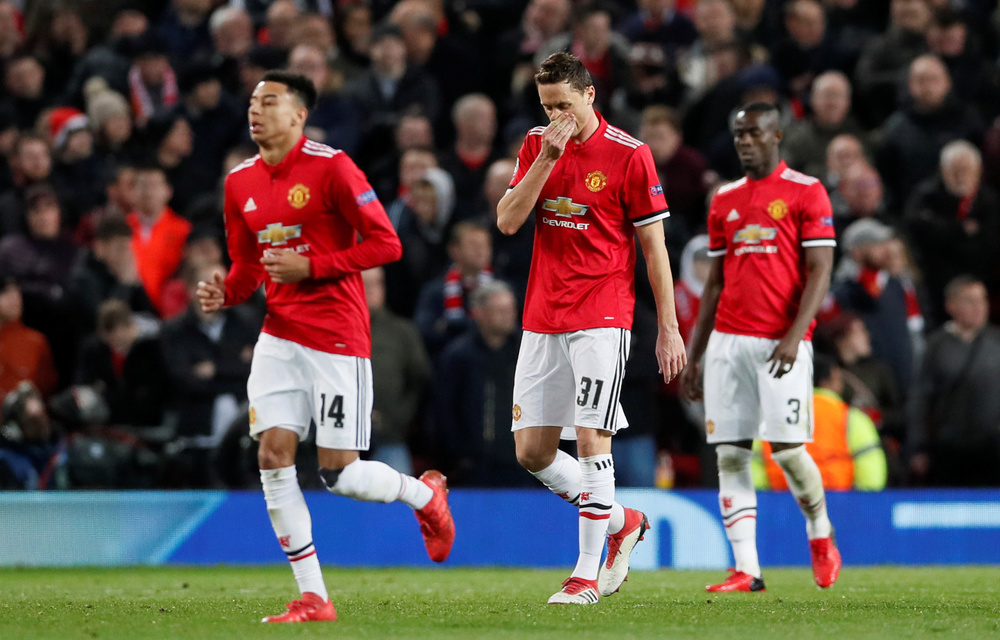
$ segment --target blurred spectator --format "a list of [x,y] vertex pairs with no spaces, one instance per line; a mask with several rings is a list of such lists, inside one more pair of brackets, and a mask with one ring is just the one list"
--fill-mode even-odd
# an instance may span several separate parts
[[426,283],[421,290],[414,318],[432,360],[445,348],[448,343],[467,330],[472,324],[470,313],[470,295],[479,286],[492,281],[492,248],[490,236],[486,229],[469,222],[462,222],[455,225],[448,243],[448,255],[452,262],[445,274]]
[[920,266],[931,298],[931,315],[939,321],[945,320],[944,289],[949,281],[961,274],[970,274],[993,288],[997,287],[1000,274],[1000,196],[991,188],[981,184],[982,161],[980,152],[969,142],[958,140],[946,144],[940,153],[940,173],[917,186],[907,206],[906,220],[917,262]]
[[139,155],[138,144],[133,138],[133,126],[131,108],[123,96],[109,89],[105,79],[96,77],[86,83],[85,94],[86,114],[94,134],[95,155],[101,164],[107,166],[136,161]]
[[[184,455],[177,458],[186,474],[173,473],[181,486],[202,487],[211,485],[211,452],[219,443],[232,421],[238,416],[240,404],[246,401],[246,379],[250,372],[250,363],[259,328],[247,320],[238,309],[228,308],[212,313],[203,312],[198,302],[191,304],[183,315],[164,323],[160,340],[169,379],[170,393],[166,407],[177,426],[175,444],[184,446]],[[203,266],[189,271],[187,279],[189,297],[194,301],[198,280],[210,281],[220,266]]]
[[707,193],[707,184],[711,176],[704,156],[692,147],[685,145],[680,120],[674,112],[667,107],[651,106],[643,111],[639,138],[649,145],[660,181],[671,212],[669,223],[668,245],[678,254],[684,245],[677,246],[678,242],[685,242],[688,237],[704,227],[706,218],[705,204]]
[[302,13],[294,0],[274,0],[267,5],[266,14],[266,27],[258,34],[260,42],[286,55],[294,45],[294,39],[297,22]]
[[894,113],[885,124],[883,142],[877,154],[877,165],[892,199],[902,205],[911,188],[934,173],[938,165],[940,151],[947,141],[963,138],[975,142],[979,141],[983,133],[983,124],[979,117],[951,93],[951,81],[946,68],[938,57],[931,55],[922,55],[913,61],[909,74],[909,93],[913,100],[912,105]]
[[20,54],[7,62],[3,74],[6,97],[2,101],[7,107],[13,110],[15,123],[19,129],[26,130],[33,128],[37,118],[46,103],[47,97],[44,93],[45,69],[36,57],[26,54]]
[[88,50],[72,67],[73,72],[64,91],[64,98],[67,104],[83,106],[85,83],[95,77],[103,79],[112,90],[123,95],[130,95],[128,76],[132,63],[131,57],[139,37],[147,31],[149,25],[147,15],[136,9],[123,9],[115,14],[110,31],[105,41]]
[[496,276],[510,284],[519,302],[523,303],[526,290],[532,255],[535,230],[535,219],[533,211],[522,226],[512,235],[503,234],[497,227],[497,205],[508,189],[514,173],[515,161],[508,158],[495,161],[488,169],[483,189],[486,203],[483,209],[485,213],[478,218],[481,224],[490,231],[493,248],[493,268]]
[[456,102],[452,110],[452,119],[456,133],[455,143],[441,158],[441,167],[450,173],[455,183],[456,208],[455,220],[466,220],[475,217],[475,209],[488,166],[497,158],[494,145],[496,134],[496,108],[489,97],[482,93],[465,95]]
[[700,301],[709,273],[710,266],[712,261],[708,254],[709,237],[703,233],[692,238],[686,245],[681,256],[679,275],[674,285],[675,303],[681,336],[687,344],[696,324],[700,306]]
[[668,58],[659,44],[640,42],[632,45],[629,55],[629,60],[632,82],[626,87],[620,89],[611,99],[611,115],[620,128],[630,131],[638,131],[642,111],[651,106],[680,105],[687,91],[680,78],[676,64]]
[[48,112],[47,127],[51,137],[53,161],[51,181],[59,195],[63,206],[63,228],[73,231],[87,213],[100,205],[104,195],[104,181],[106,168],[94,152],[94,137],[85,114],[72,107],[58,107]]
[[851,115],[851,86],[848,77],[838,71],[830,71],[821,74],[813,80],[809,100],[811,117],[791,123],[785,132],[782,142],[782,154],[789,166],[808,175],[820,177],[824,176],[827,150],[833,139],[840,135],[848,134],[862,140],[866,135]]
[[56,4],[47,20],[44,19],[32,29],[32,47],[46,67],[46,93],[53,94],[63,91],[70,77],[75,63],[86,51],[88,44],[88,32],[80,13],[81,9],[68,4]]
[[[830,357],[818,354],[814,361],[815,392],[813,397],[814,427],[814,439],[805,445],[821,472],[824,489],[836,491],[879,491],[885,489],[887,478],[887,461],[874,423],[865,413],[848,405],[841,397],[844,384],[841,368]],[[788,490],[787,480],[779,465],[772,459],[770,443],[757,441],[754,445],[755,453],[753,461],[754,483],[758,489]]]
[[686,53],[681,54],[678,64],[683,81],[696,95],[708,89],[719,80],[715,65],[711,60],[713,52],[718,51],[724,44],[736,41],[735,22],[735,14],[729,0],[699,0],[695,8],[694,23],[699,37]]
[[105,202],[103,206],[91,210],[78,225],[73,235],[74,241],[81,246],[91,245],[97,225],[102,221],[108,219],[115,219],[124,220],[126,215],[135,209],[136,205],[135,180],[136,172],[135,167],[128,162],[108,167],[105,180]]
[[535,72],[534,59],[539,52],[548,49],[548,42],[568,29],[570,13],[572,6],[571,0],[531,0],[523,12],[520,25],[499,35],[495,53],[489,57],[493,60],[495,76],[506,84],[495,87],[499,92],[494,98],[520,95],[526,87],[534,86],[533,76]]
[[844,254],[836,271],[831,291],[841,309],[854,312],[862,319],[871,337],[873,355],[886,361],[892,369],[898,388],[908,389],[912,378],[913,347],[906,322],[908,317],[906,295],[901,282],[888,272],[889,258],[888,242],[893,236],[892,229],[871,217],[853,222],[844,232],[841,239]]
[[161,312],[164,319],[170,319],[186,312],[192,300],[190,296],[190,279],[193,273],[200,272],[207,268],[221,267],[224,259],[224,230],[209,222],[203,222],[192,227],[186,238],[181,263],[176,273],[163,287]]
[[925,330],[928,325],[925,312],[930,308],[929,299],[920,270],[914,262],[910,249],[901,237],[895,236],[887,242],[888,256],[887,272],[899,280],[903,286],[907,303],[907,325],[914,351],[914,371],[918,370],[921,359],[925,349]]
[[97,311],[96,332],[83,341],[77,363],[75,383],[95,386],[109,406],[111,425],[162,426],[165,405],[169,392],[167,371],[158,337],[152,336],[141,337],[139,328],[127,304],[120,300],[111,299],[102,303]]
[[829,191],[836,190],[842,178],[854,164],[868,164],[862,143],[856,136],[849,134],[841,134],[832,139],[826,149],[825,171],[822,175],[824,184]]
[[410,150],[417,150],[425,153],[420,155],[424,160],[421,164],[424,168],[411,179],[416,179],[427,168],[438,165],[433,153],[434,146],[434,132],[430,119],[423,114],[406,114],[401,117],[394,130],[394,147],[383,151],[381,157],[377,158],[366,172],[370,181],[383,203],[392,203],[398,196],[404,196],[408,193],[409,183],[401,184],[401,176],[402,171],[401,161],[403,154]]
[[658,44],[672,60],[677,51],[687,49],[698,39],[698,33],[689,17],[675,10],[675,0],[638,0],[638,10],[625,17],[618,29],[631,43],[641,42]]
[[[401,189],[406,186],[407,194],[397,199],[388,209],[390,219],[397,231],[403,246],[403,256],[401,260],[386,266],[389,307],[404,317],[412,317],[421,287],[446,269],[448,264],[445,233],[450,219],[454,202],[454,189],[449,173],[435,167],[436,162],[432,153],[413,149],[404,153],[401,162]],[[419,177],[412,180],[413,173]]]
[[188,206],[196,199],[214,186],[218,168],[210,171],[198,168],[200,164],[194,155],[195,140],[191,125],[182,109],[175,109],[157,116],[150,121],[146,132],[150,149],[146,162],[155,163],[164,173],[167,183],[171,186],[170,207],[179,214],[185,214]]
[[22,380],[30,380],[45,397],[51,394],[57,386],[57,375],[48,341],[42,333],[27,327],[22,323],[23,303],[20,289],[15,279],[5,275],[0,282],[0,365],[0,395],[5,395],[15,389]]
[[453,466],[449,474],[458,485],[486,487],[530,485],[532,478],[521,469],[514,454],[514,440],[510,428],[511,419],[510,399],[513,393],[513,380],[519,346],[517,302],[509,286],[499,280],[477,286],[471,297],[471,314],[475,322],[466,333],[445,348],[436,370],[435,407],[436,435],[441,444],[441,455]]
[[855,71],[856,101],[865,126],[872,127],[878,126],[889,116],[898,100],[900,88],[903,87],[912,62],[920,55],[927,51],[926,34],[930,23],[931,12],[926,0],[891,0],[891,24],[887,31],[868,40],[861,53]]
[[126,220],[133,230],[132,251],[136,258],[140,278],[149,298],[158,310],[163,310],[163,287],[181,264],[186,239],[192,225],[167,206],[173,191],[162,168],[155,166],[144,166],[137,169],[136,180],[136,210],[128,214]]
[[844,55],[840,52],[836,42],[826,34],[826,21],[823,7],[818,0],[794,0],[784,5],[784,23],[788,35],[772,48],[772,63],[788,84],[791,96],[804,100],[819,74],[835,70],[841,71],[849,68]]
[[132,229],[122,218],[109,217],[97,223],[91,248],[80,255],[72,271],[71,290],[80,311],[77,321],[81,330],[87,333],[94,331],[98,306],[106,300],[115,299],[124,301],[134,313],[147,313],[155,317],[157,311],[150,301],[141,283],[131,245]]
[[46,185],[33,185],[26,193],[27,209],[25,234],[11,234],[0,239],[0,272],[16,278],[23,297],[25,322],[45,335],[52,349],[53,358],[58,372],[65,379],[70,376],[78,335],[72,314],[73,301],[70,293],[71,271],[77,259],[78,250],[67,233],[61,231],[61,207],[54,191]]
[[172,0],[162,14],[154,29],[163,41],[172,58],[177,62],[185,61],[211,50],[212,40],[209,30],[209,15],[213,8],[213,0]]
[[[629,91],[632,81],[629,59],[631,49],[627,38],[611,30],[612,16],[609,8],[598,4],[588,5],[580,5],[575,10],[572,33],[554,37],[536,54],[535,63],[540,64],[548,55],[560,51],[567,51],[578,57],[591,74],[596,93],[594,105],[598,111],[609,113],[610,99],[616,90]],[[529,95],[536,93],[533,83],[524,90]],[[530,99],[537,111],[537,99]]]
[[9,0],[5,0],[0,3],[0,61],[6,62],[24,43],[26,35],[23,23],[23,17],[17,6]]
[[234,95],[240,93],[239,69],[240,63],[245,60],[254,44],[255,38],[252,20],[246,10],[232,5],[225,5],[216,9],[209,18],[209,28],[213,45],[213,54],[211,60],[219,71],[220,80],[225,90]]
[[409,65],[421,68],[438,81],[438,88],[441,100],[440,107],[442,121],[459,97],[483,89],[485,76],[479,71],[478,51],[464,45],[462,41],[453,35],[454,31],[443,31],[439,29],[439,8],[435,11],[435,4],[426,0],[401,0],[395,4],[387,19],[388,23],[398,26],[404,41]]
[[952,80],[955,94],[964,102],[973,107],[980,116],[987,117],[995,116],[999,109],[997,103],[1000,98],[997,81],[997,72],[970,35],[968,25],[960,13],[949,7],[945,7],[934,12],[934,16],[927,33],[927,41],[931,52],[940,57],[947,67]]
[[309,44],[299,44],[292,49],[289,58],[288,70],[306,76],[312,81],[318,92],[316,105],[309,112],[304,133],[309,138],[353,154],[360,139],[361,117],[352,101],[341,93],[324,54],[317,46]]
[[346,0],[339,2],[335,16],[337,21],[336,27],[337,39],[340,50],[346,60],[352,63],[359,68],[363,68],[368,65],[372,31],[372,24],[371,9],[364,0]]
[[[687,105],[684,120],[684,138],[687,143],[700,151],[705,152],[714,140],[724,134],[728,137],[729,119],[732,111],[740,102],[740,97],[745,87],[740,75],[752,65],[751,51],[748,45],[734,40],[716,45],[707,52],[707,75],[710,80],[702,92],[694,94],[693,102]],[[730,150],[732,146],[731,139],[726,140]]]
[[884,222],[891,217],[885,203],[882,181],[877,170],[866,162],[853,163],[841,176],[837,184],[836,193],[832,194],[835,227],[838,235],[842,234],[847,226],[857,220],[868,218],[876,218]]
[[52,165],[52,156],[46,139],[32,133],[21,133],[15,142],[13,155],[10,161],[14,185],[0,196],[0,236],[26,231],[26,209],[24,199],[26,190],[36,184],[48,183],[51,179]]
[[441,100],[436,81],[430,74],[421,68],[407,63],[405,46],[400,29],[393,25],[386,25],[373,32],[371,40],[371,68],[353,81],[349,86],[348,91],[361,113],[363,139],[359,148],[359,164],[369,164],[375,155],[375,150],[389,146],[393,129],[403,114],[417,112],[426,115],[432,122],[439,116]]
[[952,319],[929,337],[925,359],[913,391],[910,413],[911,470],[915,481],[938,486],[1000,486],[1000,433],[996,430],[1000,420],[1000,395],[996,391],[1000,378],[1000,329],[988,323],[988,301],[984,284],[973,277],[960,276],[949,283],[945,290],[946,308]]
[[0,427],[0,489],[8,490],[13,489],[31,490],[48,488],[51,472],[56,462],[59,434],[48,414],[43,397],[37,387],[31,381],[25,380],[4,396],[1,410],[3,423]]
[[374,386],[374,405],[372,414],[373,444],[372,458],[387,464],[403,474],[412,474],[413,466],[408,441],[416,432],[431,381],[431,369],[428,357],[416,327],[412,322],[393,313],[386,307],[386,285],[383,268],[375,268],[362,272],[372,329],[372,363]]
[[871,338],[867,328],[859,315],[846,311],[830,321],[818,326],[815,340],[817,347],[828,347],[836,357],[842,369],[843,389],[838,393],[848,404],[865,412],[892,442],[887,448],[895,451],[897,455],[906,436],[906,425],[905,390],[899,387],[892,370],[885,361],[873,356]]
[[[136,124],[143,129],[152,117],[176,105],[180,99],[177,78],[168,58],[168,51],[163,41],[153,33],[148,31],[132,40],[130,48],[132,63],[127,75],[129,94]],[[109,83],[114,88],[114,83]]]

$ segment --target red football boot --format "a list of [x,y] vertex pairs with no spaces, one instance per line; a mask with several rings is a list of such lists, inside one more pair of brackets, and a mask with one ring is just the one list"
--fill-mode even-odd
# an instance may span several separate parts
[[301,600],[294,600],[286,605],[288,610],[283,614],[263,618],[261,622],[270,623],[275,623],[319,621],[336,621],[337,617],[335,609],[331,601],[325,600],[315,593],[308,592],[303,594]]
[[766,591],[765,585],[762,579],[740,571],[731,570],[731,574],[724,582],[719,584],[706,586],[706,591],[711,592],[761,592]]
[[446,477],[437,470],[430,470],[423,473],[418,479],[433,490],[433,497],[423,508],[415,511],[428,555],[435,562],[444,562],[449,555],[454,541],[455,533],[455,525],[448,505]]
[[832,535],[829,537],[810,540],[810,547],[812,567],[814,578],[817,585],[822,588],[828,588],[836,582],[842,565],[841,557]]
[[598,579],[599,591],[602,596],[607,597],[616,592],[627,578],[630,555],[638,541],[644,540],[644,533],[650,529],[647,517],[641,512],[635,509],[625,508],[625,523],[621,531],[615,534],[609,534],[607,541],[607,555],[605,564],[601,571]]

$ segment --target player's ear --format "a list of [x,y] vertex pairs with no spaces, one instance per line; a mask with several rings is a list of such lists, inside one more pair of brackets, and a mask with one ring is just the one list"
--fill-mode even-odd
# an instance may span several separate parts
[[586,94],[587,102],[588,106],[592,106],[594,102],[596,93],[595,87],[592,85],[586,88]]

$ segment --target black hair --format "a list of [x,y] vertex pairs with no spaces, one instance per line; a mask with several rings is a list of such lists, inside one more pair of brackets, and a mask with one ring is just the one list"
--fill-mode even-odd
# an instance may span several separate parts
[[740,107],[737,112],[757,113],[759,114],[774,113],[779,123],[781,120],[781,110],[779,106],[775,104],[766,102],[753,102]]
[[552,54],[542,62],[534,78],[536,85],[568,83],[572,89],[581,93],[586,91],[588,87],[593,86],[593,80],[591,74],[577,57],[567,52],[558,52]]
[[290,92],[294,94],[306,109],[311,110],[315,105],[317,98],[317,91],[311,80],[302,75],[286,71],[274,70],[266,72],[263,76],[263,81],[268,82],[275,82],[283,84],[287,87]]
[[820,388],[822,382],[828,381],[831,376],[834,369],[839,368],[839,364],[833,356],[819,352],[815,352],[813,360],[813,385]]

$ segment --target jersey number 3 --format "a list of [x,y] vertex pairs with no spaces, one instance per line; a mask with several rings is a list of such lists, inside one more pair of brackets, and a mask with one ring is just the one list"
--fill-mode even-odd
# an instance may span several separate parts
[[328,418],[332,420],[332,426],[336,428],[344,428],[343,395],[337,395],[333,396],[329,404],[329,408],[327,408],[327,393],[321,393],[320,425],[325,427],[325,420]]

